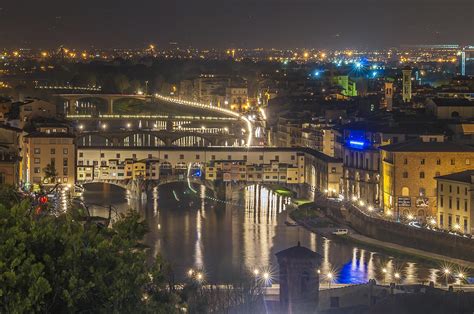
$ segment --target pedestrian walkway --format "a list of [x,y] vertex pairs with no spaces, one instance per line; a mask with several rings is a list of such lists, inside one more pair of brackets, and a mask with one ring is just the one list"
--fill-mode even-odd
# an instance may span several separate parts
[[383,248],[387,248],[410,254],[417,255],[423,257],[437,260],[454,264],[472,269],[474,269],[474,263],[467,261],[446,256],[421,250],[408,247],[388,242],[377,240],[363,235],[357,234],[349,234],[347,236],[355,240]]

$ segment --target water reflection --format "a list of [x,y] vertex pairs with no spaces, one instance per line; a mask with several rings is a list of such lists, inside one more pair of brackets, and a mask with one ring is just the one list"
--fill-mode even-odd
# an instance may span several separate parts
[[[148,223],[150,231],[145,240],[150,247],[150,257],[160,254],[173,265],[177,280],[184,278],[186,270],[190,268],[204,269],[210,282],[227,282],[235,280],[246,270],[277,268],[275,253],[294,245],[299,241],[303,245],[321,254],[322,262],[320,270],[322,278],[330,272],[334,274],[336,283],[363,283],[373,278],[380,282],[390,282],[394,281],[408,283],[435,281],[437,277],[437,271],[411,261],[401,261],[392,257],[337,241],[318,236],[300,227],[290,227],[284,224],[287,218],[289,199],[278,195],[261,185],[251,185],[242,190],[232,190],[232,199],[222,199],[217,197],[215,193],[204,186],[193,185],[191,190],[186,184],[177,183],[162,186],[151,191],[145,204],[132,198],[130,193],[114,186],[97,184],[87,186],[83,198],[86,203],[112,205],[122,212],[130,208],[138,209]],[[106,216],[107,212],[106,208],[99,206],[91,206],[92,215]],[[400,274],[400,279],[395,278],[395,274]]]

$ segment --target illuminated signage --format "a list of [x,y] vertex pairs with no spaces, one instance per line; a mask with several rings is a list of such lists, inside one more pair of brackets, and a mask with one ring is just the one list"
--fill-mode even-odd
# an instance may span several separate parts
[[350,140],[349,141],[349,146],[355,148],[361,149],[364,148],[364,147],[366,143],[362,141]]

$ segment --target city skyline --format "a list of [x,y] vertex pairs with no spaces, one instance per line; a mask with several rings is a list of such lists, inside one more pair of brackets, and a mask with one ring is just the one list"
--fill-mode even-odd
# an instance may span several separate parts
[[158,47],[166,47],[171,42],[178,42],[181,47],[214,48],[239,47],[246,48],[290,48],[303,47],[326,48],[365,48],[372,49],[414,44],[470,44],[474,23],[469,17],[474,8],[474,3],[465,0],[407,1],[403,0],[395,2],[363,0],[355,4],[347,0],[329,1],[284,0],[270,1],[230,1],[223,3],[212,0],[201,1],[197,3],[185,0],[175,1],[171,3],[163,1],[139,1],[131,5],[122,1],[103,1],[99,2],[83,1],[74,5],[53,0],[45,3],[25,3],[21,6],[11,0],[0,7],[0,47],[50,48],[62,45],[84,48],[115,48],[122,47],[139,48],[155,42]]

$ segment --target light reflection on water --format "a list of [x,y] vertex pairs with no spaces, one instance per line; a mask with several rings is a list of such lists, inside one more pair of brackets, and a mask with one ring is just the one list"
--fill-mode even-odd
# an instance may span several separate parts
[[[380,282],[397,281],[407,283],[436,281],[436,270],[428,268],[408,260],[404,261],[348,244],[318,236],[300,227],[292,227],[285,225],[288,213],[287,209],[288,199],[278,195],[260,185],[251,185],[240,191],[232,191],[232,202],[214,201],[215,195],[204,186],[195,186],[191,191],[185,184],[177,183],[154,188],[149,194],[148,200],[144,203],[130,197],[130,193],[114,186],[97,184],[87,186],[83,198],[86,203],[94,204],[114,205],[120,212],[124,212],[129,208],[136,208],[148,222],[150,231],[145,240],[150,248],[150,257],[159,253],[172,264],[177,280],[184,278],[186,270],[193,267],[204,269],[209,282],[229,282],[237,279],[243,272],[257,268],[270,268],[277,271],[277,264],[275,254],[279,251],[295,245],[300,241],[302,245],[318,252],[323,258],[320,270],[322,278],[330,272],[335,274],[335,283],[363,283],[373,278]],[[92,215],[106,216],[106,209],[99,206],[90,206]],[[395,278],[395,273],[400,273],[400,281]],[[388,270],[384,274],[382,268]]]

